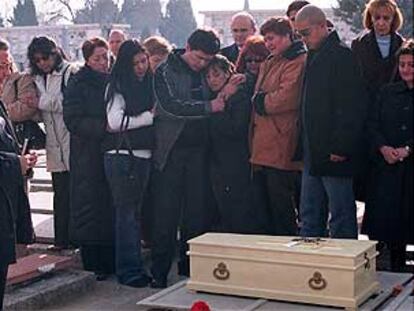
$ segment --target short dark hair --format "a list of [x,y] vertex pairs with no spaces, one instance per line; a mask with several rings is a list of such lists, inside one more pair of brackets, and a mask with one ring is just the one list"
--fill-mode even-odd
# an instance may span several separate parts
[[9,48],[9,43],[5,40],[0,38],[0,50],[7,51],[8,51],[10,47]]
[[208,65],[206,69],[206,72],[211,69],[216,68],[221,70],[226,73],[228,73],[231,75],[235,74],[236,72],[234,64],[228,60],[225,56],[217,54],[213,58]]
[[198,29],[192,33],[188,39],[187,43],[191,50],[199,50],[209,55],[213,55],[217,54],[220,50],[220,40],[218,36],[214,30],[206,29]]
[[291,3],[290,4],[287,9],[286,14],[288,17],[290,13],[294,11],[298,11],[305,6],[311,3],[305,0],[296,0]]
[[260,32],[262,36],[265,36],[267,33],[272,32],[277,35],[284,36],[289,35],[291,38],[293,35],[293,27],[291,21],[286,17],[272,17],[268,19],[264,22],[264,23],[260,28]]
[[38,37],[34,37],[28,47],[28,55],[29,63],[31,74],[35,75],[40,74],[44,74],[37,66],[34,56],[37,54],[48,56],[55,56],[55,69],[61,64],[63,60],[62,58],[61,51],[58,47],[56,43],[52,38],[45,36],[40,36]]
[[398,58],[403,55],[413,55],[414,57],[414,39],[412,38],[410,38],[403,42],[401,46],[396,55]]
[[86,61],[91,57],[94,52],[95,49],[99,47],[103,47],[104,48],[109,49],[108,43],[107,42],[104,38],[100,37],[94,37],[92,38],[87,40],[83,43],[82,48],[82,52],[84,60]]

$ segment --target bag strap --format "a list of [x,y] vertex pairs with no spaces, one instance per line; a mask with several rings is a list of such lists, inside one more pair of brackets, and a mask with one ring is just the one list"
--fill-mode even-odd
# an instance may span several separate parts
[[62,76],[60,90],[62,94],[66,88],[67,81],[65,81],[69,79],[70,78],[66,79],[66,74],[70,66],[70,64],[68,64],[63,71],[62,74]]
[[18,83],[21,78],[20,74],[13,82],[14,90],[14,99],[17,100],[18,98]]

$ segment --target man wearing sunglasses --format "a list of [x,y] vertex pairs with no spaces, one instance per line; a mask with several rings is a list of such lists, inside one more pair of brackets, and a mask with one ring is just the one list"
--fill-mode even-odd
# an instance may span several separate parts
[[256,30],[256,24],[253,17],[249,13],[245,12],[241,12],[236,14],[232,17],[231,26],[231,30],[234,40],[233,44],[222,49],[220,53],[228,58],[232,63],[236,63],[240,51],[243,47],[247,39],[251,36],[255,34]]
[[329,222],[330,236],[334,238],[357,238],[356,207],[353,190],[353,177],[357,170],[360,159],[362,135],[362,130],[366,112],[366,94],[357,64],[354,60],[351,51],[345,44],[341,42],[336,31],[329,31],[324,12],[316,6],[307,5],[298,12],[295,22],[295,28],[298,35],[302,37],[309,50],[302,91],[301,108],[301,133],[296,156],[304,161],[304,168],[302,178],[302,188],[300,208],[300,216],[302,223],[300,235],[314,237],[326,236],[328,216],[323,210],[327,202],[331,216]]

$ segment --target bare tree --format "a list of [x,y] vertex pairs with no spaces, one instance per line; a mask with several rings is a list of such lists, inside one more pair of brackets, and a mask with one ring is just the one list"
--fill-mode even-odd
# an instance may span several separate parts
[[51,8],[46,12],[46,16],[47,22],[48,22],[61,19],[74,23],[76,16],[76,12],[73,8],[71,2],[71,0],[47,0],[47,5]]

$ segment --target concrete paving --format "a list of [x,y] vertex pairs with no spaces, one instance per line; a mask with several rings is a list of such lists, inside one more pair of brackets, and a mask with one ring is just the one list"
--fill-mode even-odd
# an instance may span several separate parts
[[[157,289],[152,289],[148,287],[144,288],[134,288],[118,284],[114,277],[106,281],[96,282],[94,288],[83,295],[79,295],[77,298],[47,307],[41,309],[45,311],[52,311],[56,310],[65,311],[110,311],[114,310],[125,311],[144,311],[151,310],[151,308],[137,306],[137,302],[155,294],[161,290]],[[172,285],[184,279],[177,276],[176,265],[175,265],[171,272],[171,277],[169,282]]]

